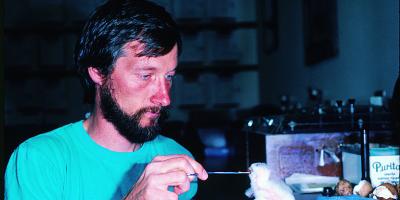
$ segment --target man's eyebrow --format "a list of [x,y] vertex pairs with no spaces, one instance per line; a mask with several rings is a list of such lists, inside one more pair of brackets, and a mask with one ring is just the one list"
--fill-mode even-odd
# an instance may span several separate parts
[[136,70],[153,71],[157,69],[158,68],[151,66],[139,66],[141,67],[137,67]]
[[[144,66],[137,67],[133,70],[138,71],[154,71],[158,70],[158,68],[153,66],[144,65]],[[174,67],[174,68],[168,71],[168,73],[172,72],[176,72],[177,67]]]
[[167,72],[176,72],[176,68],[178,67],[176,67],[174,68]]

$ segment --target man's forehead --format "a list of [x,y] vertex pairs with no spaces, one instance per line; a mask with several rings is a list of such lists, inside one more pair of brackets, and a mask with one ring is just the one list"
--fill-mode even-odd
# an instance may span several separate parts
[[143,51],[145,45],[144,44],[137,41],[131,41],[133,42],[129,42],[123,46],[123,51],[121,55],[121,57],[125,57],[125,59],[130,59],[128,60],[134,59],[135,61],[134,68],[140,70],[155,70],[160,68],[169,68],[166,70],[171,71],[175,70],[177,63],[178,58],[177,53],[177,45],[175,45],[173,49],[168,53],[165,55],[155,57],[143,56],[136,56]]
[[[135,40],[127,43],[122,47],[122,50],[123,54],[130,53],[128,54],[138,55],[145,51],[146,46],[147,45],[139,41]],[[156,56],[154,57],[162,57],[166,55],[172,54],[177,57],[178,53],[178,46],[179,45],[175,44],[172,49],[168,53],[164,55]],[[142,57],[148,57],[150,56],[139,56]],[[152,55],[151,57],[154,58]]]
[[126,53],[130,53],[136,55],[137,55],[143,51],[144,51],[145,47],[145,44],[138,41],[131,41],[127,43],[122,47],[122,50]]

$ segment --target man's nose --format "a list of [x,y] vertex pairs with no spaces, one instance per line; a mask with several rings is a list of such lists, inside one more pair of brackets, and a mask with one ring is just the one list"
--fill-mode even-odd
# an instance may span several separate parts
[[151,97],[151,102],[159,106],[166,106],[170,105],[171,102],[170,97],[170,93],[169,95],[171,85],[170,84],[168,81],[160,81],[162,82],[158,84],[156,93]]

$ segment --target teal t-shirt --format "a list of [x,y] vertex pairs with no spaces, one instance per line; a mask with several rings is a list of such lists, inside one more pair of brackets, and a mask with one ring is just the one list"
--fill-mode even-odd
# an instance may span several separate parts
[[[83,199],[94,199],[98,200],[107,199],[122,199],[141,175],[146,165],[157,155],[186,154],[192,156],[186,149],[171,139],[160,135],[152,141],[144,143],[142,147],[136,151],[132,152],[114,152],[103,147],[94,142],[85,130],[83,126],[83,121],[79,121],[31,138],[24,142],[15,150],[10,158],[5,175],[5,199],[72,199],[76,200]],[[179,199],[191,199],[195,194],[197,190],[197,182],[192,182],[190,186],[190,190],[183,194],[179,195]]]

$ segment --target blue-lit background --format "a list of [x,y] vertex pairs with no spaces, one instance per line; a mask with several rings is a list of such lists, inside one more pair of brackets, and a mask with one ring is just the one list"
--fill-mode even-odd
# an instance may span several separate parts
[[[356,99],[356,105],[370,105],[370,96],[382,93],[383,107],[389,110],[396,80],[399,74],[399,0],[230,0],[159,0],[155,2],[166,7],[177,21],[182,31],[183,51],[171,95],[173,100],[170,113],[163,127],[164,133],[186,146],[206,168],[214,170],[246,170],[246,137],[242,129],[249,117],[296,112],[315,105],[310,99],[309,88],[318,89],[322,94],[320,101],[332,107],[336,100]],[[86,103],[84,93],[74,69],[72,56],[74,46],[81,28],[91,11],[103,1],[99,0],[24,0],[18,1],[4,0],[5,125],[5,163],[14,148],[25,139],[68,123],[82,119],[92,107]],[[221,182],[211,180],[210,187],[200,190],[199,198],[216,199],[243,199],[244,188],[249,187],[246,177],[227,177],[224,182],[237,182],[236,189],[217,187]],[[261,144],[256,150],[266,150]],[[222,194],[217,193],[218,189],[223,190]]]

